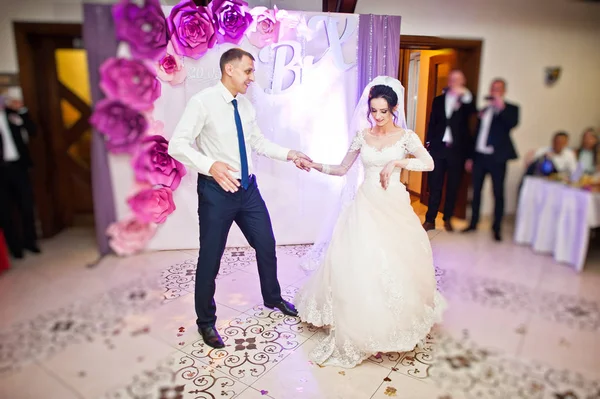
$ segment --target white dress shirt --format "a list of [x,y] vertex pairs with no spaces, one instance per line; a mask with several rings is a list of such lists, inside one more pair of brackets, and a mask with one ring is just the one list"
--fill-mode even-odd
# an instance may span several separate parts
[[[190,99],[169,143],[169,154],[186,166],[195,170],[204,175],[210,176],[209,171],[214,162],[218,161],[227,163],[234,168],[241,171],[241,163],[237,131],[234,117],[233,94],[219,81],[217,84],[196,94]],[[257,123],[255,110],[251,102],[243,96],[237,95],[238,107],[243,127],[248,162],[249,174],[253,174],[253,166],[249,148],[264,156],[277,160],[286,161],[290,150],[271,142],[264,137]],[[240,179],[242,172],[231,172],[234,177]],[[198,151],[191,146],[195,141]]]
[[[459,97],[450,91],[448,91],[445,96],[445,111],[446,117],[449,121],[456,109],[456,105]],[[450,126],[448,125],[445,130],[445,132],[442,141],[445,143],[451,144],[453,142],[453,138]],[[470,103],[472,100],[472,94],[467,89],[465,93],[462,97],[462,103]]]
[[18,150],[14,141],[8,121],[6,113],[4,109],[0,108],[0,131],[3,147],[3,154],[2,154],[4,162],[11,162],[18,161],[20,157]]
[[549,154],[549,158],[552,162],[559,173],[571,173],[575,172],[578,167],[578,163],[577,158],[575,153],[572,149],[568,148],[563,149],[560,154],[555,154],[551,147],[543,147],[536,151],[534,158],[536,160],[542,158],[545,154]]
[[494,149],[492,146],[487,145],[490,131],[491,125],[494,115],[494,108],[490,106],[484,112],[481,120],[480,129],[477,140],[476,145],[476,152],[489,155],[494,153]]

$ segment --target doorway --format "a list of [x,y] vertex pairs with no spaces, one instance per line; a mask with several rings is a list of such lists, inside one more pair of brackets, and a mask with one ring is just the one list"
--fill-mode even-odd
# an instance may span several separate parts
[[32,175],[37,211],[43,237],[50,237],[72,225],[93,225],[93,207],[91,183],[91,165],[90,154],[91,130],[88,120],[91,114],[91,100],[86,52],[83,48],[81,24],[28,23],[16,22],[14,28],[21,85],[25,102],[33,119],[38,125],[38,135],[30,140],[30,147],[34,160]]
[[[401,35],[401,41],[399,71],[399,79],[406,85],[405,96],[405,102],[408,127],[416,132],[424,143],[433,100],[436,96],[441,95],[446,86],[449,72],[454,68],[462,69],[467,80],[467,86],[476,100],[477,96],[482,40],[473,40],[447,39],[434,37]],[[427,180],[428,173],[403,171],[402,180],[407,186],[412,198],[420,202],[423,206],[427,206],[429,199],[429,188]],[[462,219],[466,218],[466,212],[468,201],[468,191],[471,179],[470,174],[465,173],[462,180],[457,199],[454,215]],[[476,123],[475,116],[471,122],[472,134]],[[445,185],[442,196],[442,205],[445,198]]]

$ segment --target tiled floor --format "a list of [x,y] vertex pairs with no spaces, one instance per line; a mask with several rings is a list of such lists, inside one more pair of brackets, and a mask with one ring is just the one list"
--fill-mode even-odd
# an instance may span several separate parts
[[[12,270],[0,277],[0,398],[68,399],[73,398],[236,398],[247,399],[270,398],[499,398],[600,399],[600,251],[592,249],[585,271],[580,275],[525,247],[514,246],[508,238],[501,244],[494,243],[486,230],[468,236],[437,231],[430,232],[440,286],[450,305],[443,324],[433,330],[424,346],[410,353],[380,354],[352,370],[322,368],[310,362],[307,355],[322,333],[294,319],[262,308],[253,251],[245,248],[228,249],[219,274],[217,295],[219,327],[228,347],[218,351],[205,347],[194,328],[193,289],[196,251],[173,251],[146,254],[130,258],[107,257],[93,267],[96,256],[91,231],[71,230],[43,244],[43,254],[15,264]],[[280,277],[286,296],[291,298],[307,277],[297,265],[307,246],[279,247]]]

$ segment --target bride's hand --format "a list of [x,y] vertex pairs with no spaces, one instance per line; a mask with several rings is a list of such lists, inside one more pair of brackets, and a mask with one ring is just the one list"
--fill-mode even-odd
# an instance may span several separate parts
[[391,161],[384,167],[380,173],[380,182],[383,188],[387,189],[389,185],[389,181],[392,174],[396,168],[402,168],[406,166],[406,160],[405,159],[398,161]]
[[315,164],[311,161],[303,158],[297,158],[294,162],[297,168],[304,170],[308,172],[309,171],[313,168]]
[[383,188],[386,189],[388,188],[390,178],[397,166],[395,161],[391,161],[384,167],[380,173],[380,182]]

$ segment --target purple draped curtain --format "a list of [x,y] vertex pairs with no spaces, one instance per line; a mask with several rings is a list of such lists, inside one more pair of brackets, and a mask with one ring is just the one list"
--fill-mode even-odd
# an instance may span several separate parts
[[360,97],[364,89],[371,80],[378,76],[389,76],[394,78],[398,78],[400,43],[400,34],[401,16],[367,15],[360,14],[359,19],[358,58],[358,85],[357,102]]
[[[95,104],[104,97],[99,87],[99,67],[107,58],[115,56],[117,52],[117,43],[114,33],[114,25],[111,5],[97,4],[84,4],[84,15],[83,38],[87,54],[92,100]],[[98,132],[94,131],[91,144],[91,159],[93,200],[97,242],[99,251],[102,256],[111,252],[106,234],[107,227],[116,220],[116,215],[112,184],[109,168],[107,152],[104,140]]]

